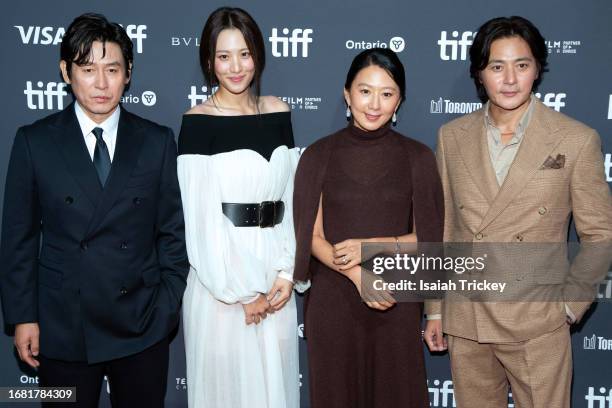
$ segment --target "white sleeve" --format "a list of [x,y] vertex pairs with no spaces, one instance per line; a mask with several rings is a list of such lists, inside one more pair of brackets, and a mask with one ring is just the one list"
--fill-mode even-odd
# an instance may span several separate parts
[[199,280],[217,300],[230,304],[251,302],[261,293],[267,293],[265,266],[260,261],[248,255],[247,251],[236,246],[230,239],[222,210],[222,204],[218,182],[219,178],[216,174],[212,157],[204,155],[181,155],[178,159],[178,175],[184,211],[186,243],[189,261],[192,269],[191,273],[196,273]]
[[275,270],[279,271],[278,277],[294,282],[296,290],[301,293],[305,292],[310,286],[310,281],[294,281],[293,277],[295,258],[296,241],[295,237],[293,217],[293,199],[294,181],[297,164],[299,160],[299,153],[297,148],[289,150],[290,158],[290,173],[287,184],[281,199],[285,204],[285,211],[282,223],[278,226],[282,229],[283,243],[283,254],[275,264]]

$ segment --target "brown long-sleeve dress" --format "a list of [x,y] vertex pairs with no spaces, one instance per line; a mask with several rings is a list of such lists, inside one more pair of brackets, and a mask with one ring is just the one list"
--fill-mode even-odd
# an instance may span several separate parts
[[384,407],[421,408],[429,406],[421,334],[422,303],[399,303],[385,312],[370,309],[362,300],[356,288],[350,280],[320,263],[310,253],[313,226],[319,198],[322,193],[323,222],[326,239],[333,244],[352,238],[399,236],[411,232],[414,218],[418,237],[421,242],[436,242],[442,239],[443,213],[442,191],[433,153],[425,145],[403,136],[386,127],[373,132],[366,132],[350,126],[315,143],[304,152],[296,173],[294,204],[297,244],[295,280],[311,280],[312,285],[305,301],[305,329],[308,351],[311,407],[316,408],[373,408]]

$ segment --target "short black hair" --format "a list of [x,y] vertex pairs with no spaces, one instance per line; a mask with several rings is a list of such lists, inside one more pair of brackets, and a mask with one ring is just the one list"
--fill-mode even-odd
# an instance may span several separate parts
[[120,47],[125,63],[126,75],[129,76],[131,67],[133,68],[133,44],[126,32],[119,24],[108,21],[104,15],[93,13],[86,13],[76,17],[67,29],[62,41],[60,49],[60,59],[66,62],[66,70],[69,78],[71,74],[72,64],[83,65],[89,63],[91,56],[91,49],[93,42],[98,41],[103,42],[103,55],[105,55],[105,46],[106,42],[111,42],[116,43]]
[[200,66],[207,84],[211,87],[218,85],[218,80],[214,72],[214,61],[218,37],[221,31],[225,29],[237,29],[242,33],[254,63],[255,68],[254,72],[254,76],[250,86],[256,99],[260,96],[261,88],[261,78],[265,65],[265,48],[262,34],[258,26],[252,17],[244,9],[233,7],[220,7],[211,13],[204,26],[201,36],[199,55],[200,57]]
[[363,51],[354,58],[348,71],[344,87],[348,91],[359,71],[370,66],[375,65],[383,69],[389,74],[400,89],[400,107],[405,99],[405,71],[403,65],[395,52],[387,48],[372,48]]
[[529,46],[538,66],[538,76],[534,82],[532,90],[535,90],[540,83],[547,66],[548,49],[545,40],[537,28],[528,20],[519,16],[513,16],[509,17],[500,17],[492,19],[484,23],[478,30],[470,49],[470,75],[476,86],[478,95],[483,103],[489,100],[484,86],[480,81],[480,72],[487,66],[489,59],[491,46],[494,41],[501,38],[518,37],[524,40]]

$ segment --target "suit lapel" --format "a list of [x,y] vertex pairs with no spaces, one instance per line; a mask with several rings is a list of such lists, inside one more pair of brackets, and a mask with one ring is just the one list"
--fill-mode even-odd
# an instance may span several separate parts
[[468,170],[474,182],[490,204],[498,193],[499,188],[490,159],[486,137],[486,131],[484,125],[484,113],[475,114],[472,121],[466,124],[456,137],[456,141],[464,163]]
[[115,203],[123,189],[135,165],[136,165],[144,137],[142,130],[134,120],[132,115],[122,108],[119,121],[116,144],[114,155],[111,168],[105,188],[102,192],[99,204],[96,209],[88,227],[88,234],[94,231],[103,220],[105,216]]
[[548,108],[536,100],[533,115],[523,137],[521,144],[504,182],[482,222],[479,229],[484,229],[499,215],[522,190],[535,174],[548,156],[561,141],[556,134],[557,127],[554,121],[548,120]]
[[98,204],[102,191],[95,168],[93,164],[85,143],[83,135],[74,110],[74,102],[58,116],[58,121],[54,124],[54,128],[53,136],[62,153],[70,173],[91,202],[95,208]]

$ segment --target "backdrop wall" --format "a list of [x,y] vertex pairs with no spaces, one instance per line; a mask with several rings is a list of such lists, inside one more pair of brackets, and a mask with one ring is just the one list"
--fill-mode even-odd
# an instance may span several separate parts
[[[407,100],[399,112],[397,130],[435,148],[437,130],[443,123],[480,107],[468,70],[467,51],[478,25],[497,16],[523,15],[537,25],[548,42],[550,67],[539,89],[539,97],[549,106],[584,122],[598,131],[602,139],[607,181],[612,182],[612,20],[612,3],[608,0],[590,0],[579,2],[564,0],[493,2],[489,0],[413,2],[396,0],[364,1],[270,1],[260,2],[237,0],[232,4],[247,9],[258,22],[266,41],[267,67],[263,77],[263,93],[277,95],[292,107],[294,131],[297,145],[304,146],[346,125],[342,88],[350,60],[363,49],[377,46],[388,47],[396,51],[407,69]],[[17,126],[29,123],[68,105],[72,99],[61,80],[58,67],[59,47],[64,30],[76,15],[90,11],[100,12],[125,26],[136,47],[132,84],[125,94],[123,104],[128,110],[173,128],[178,133],[182,113],[209,96],[200,73],[198,62],[199,35],[206,18],[215,8],[226,4],[218,0],[130,1],[108,0],[104,2],[59,0],[51,1],[6,2],[0,15],[0,40],[3,56],[0,71],[2,118],[0,124],[0,197],[3,191],[9,152]],[[594,307],[586,320],[573,334],[574,362],[573,407],[612,408],[612,326],[610,322],[611,304],[603,302]],[[18,363],[9,330],[5,327],[5,333],[0,335],[0,386],[20,386],[37,384],[36,372]],[[432,356],[426,350],[431,407],[454,407],[448,355]],[[180,330],[172,345],[167,398],[167,407],[186,407],[185,361],[182,336]],[[302,407],[308,407],[305,339],[300,342],[302,367]],[[612,299],[612,276],[611,272],[600,290],[601,300]],[[103,391],[101,406],[109,406],[107,395]]]

